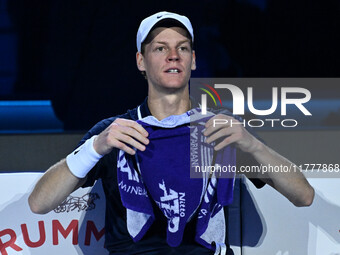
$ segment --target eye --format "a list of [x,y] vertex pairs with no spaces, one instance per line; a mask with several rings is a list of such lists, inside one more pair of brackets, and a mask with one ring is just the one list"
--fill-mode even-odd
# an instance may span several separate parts
[[190,49],[186,46],[180,46],[179,49],[181,51],[187,51]]
[[164,46],[160,46],[155,49],[155,50],[159,52],[163,52],[165,49],[165,47]]

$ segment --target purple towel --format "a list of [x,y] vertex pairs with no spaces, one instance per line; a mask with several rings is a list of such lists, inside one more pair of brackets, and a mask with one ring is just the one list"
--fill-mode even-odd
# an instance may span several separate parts
[[214,115],[201,115],[199,110],[195,109],[181,115],[171,116],[159,122],[152,115],[138,121],[149,133],[150,142],[147,146],[145,152],[137,151],[136,155],[137,169],[133,165],[133,157],[120,150],[118,157],[118,167],[117,171],[119,188],[123,205],[127,208],[127,228],[134,241],[140,240],[145,234],[153,222],[155,217],[151,202],[152,198],[168,220],[167,236],[167,241],[170,246],[177,246],[181,243],[186,223],[190,221],[193,216],[198,217],[197,222],[195,240],[199,243],[212,250],[219,251],[225,247],[225,221],[223,207],[231,203],[233,195],[234,173],[229,173],[229,178],[216,178],[215,174],[210,174],[206,172],[201,172],[201,178],[190,178],[190,171],[195,171],[195,166],[228,165],[234,166],[236,162],[235,150],[231,145],[219,152],[214,154],[213,145],[205,143],[205,137],[202,132],[206,121]]

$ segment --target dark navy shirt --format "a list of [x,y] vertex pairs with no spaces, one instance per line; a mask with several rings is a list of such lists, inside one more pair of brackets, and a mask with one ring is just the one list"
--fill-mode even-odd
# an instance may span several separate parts
[[[157,205],[153,204],[154,213],[157,218],[146,234],[141,240],[135,243],[130,236],[127,229],[126,218],[126,209],[122,204],[118,188],[117,175],[117,157],[118,149],[113,149],[110,153],[104,156],[87,175],[87,180],[83,187],[92,186],[97,179],[101,179],[106,199],[105,228],[105,246],[111,254],[146,254],[150,255],[157,254],[167,255],[174,254],[174,255],[181,254],[195,255],[214,254],[214,251],[208,249],[200,245],[194,241],[195,231],[195,220],[190,221],[186,226],[182,243],[177,247],[171,247],[167,244],[166,239],[167,220]],[[115,119],[120,118],[138,120],[137,108],[129,110],[125,114],[103,120],[96,124],[92,129],[88,131],[79,144],[79,146],[92,136],[100,133],[108,127]],[[151,115],[147,105],[147,99],[140,105],[141,118]],[[246,160],[248,164],[257,164],[253,159],[244,153],[238,152],[238,160]],[[256,178],[251,181],[258,187],[262,187],[264,183]]]

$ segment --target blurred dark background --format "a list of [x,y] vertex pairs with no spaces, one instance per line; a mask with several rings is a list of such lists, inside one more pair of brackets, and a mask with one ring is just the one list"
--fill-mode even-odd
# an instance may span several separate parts
[[[122,113],[143,101],[147,91],[147,83],[137,69],[135,61],[136,45],[136,34],[140,21],[147,16],[156,12],[166,10],[180,13],[189,17],[193,23],[195,36],[195,46],[198,68],[193,74],[194,77],[339,77],[340,57],[340,18],[340,2],[336,0],[318,1],[314,0],[304,1],[280,0],[171,1],[163,2],[158,1],[68,0],[53,1],[49,0],[0,0],[0,100],[51,100],[56,115],[64,124],[64,130],[86,130],[102,119]],[[330,89],[317,88],[325,97],[340,98],[340,88],[335,87]],[[334,119],[339,118],[340,110],[334,109]]]

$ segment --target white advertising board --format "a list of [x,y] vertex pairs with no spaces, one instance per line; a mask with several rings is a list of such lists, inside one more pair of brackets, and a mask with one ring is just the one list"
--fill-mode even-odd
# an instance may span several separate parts
[[[248,192],[243,192],[243,194],[249,194],[254,203],[261,222],[248,220],[253,217],[254,211],[247,206],[249,203],[243,199],[242,218],[242,236],[243,240],[242,255],[330,255],[340,255],[340,178],[309,178],[308,180],[315,189],[315,198],[313,204],[309,207],[297,208],[281,195],[268,185],[258,190],[246,179],[246,188]],[[255,232],[259,237],[257,242],[247,246],[247,241]]]
[[[316,195],[312,206],[304,208],[298,208],[293,205],[284,197],[267,185],[261,189],[257,189],[245,178],[238,187],[242,191],[235,190],[235,206],[229,217],[232,222],[229,226],[230,239],[235,255],[340,255],[340,199],[339,195],[340,179],[314,179],[308,179],[315,189]],[[71,194],[65,203],[46,215],[38,215],[31,212],[28,205],[28,195],[42,173],[10,173],[12,174],[0,174],[0,255],[58,255],[63,254],[72,255],[93,254],[100,255],[108,254],[104,247],[104,226],[105,200],[100,181],[92,188],[79,189]],[[237,204],[241,205],[241,217],[238,211]]]
[[45,215],[38,215],[31,212],[28,205],[28,196],[34,185],[42,173],[13,173],[9,174],[0,174],[0,255],[56,255],[65,254],[69,255],[76,254],[94,254],[99,255],[108,253],[104,248],[104,227],[105,199],[100,183],[98,183],[92,188],[79,189],[71,194],[65,202],[53,211]]

